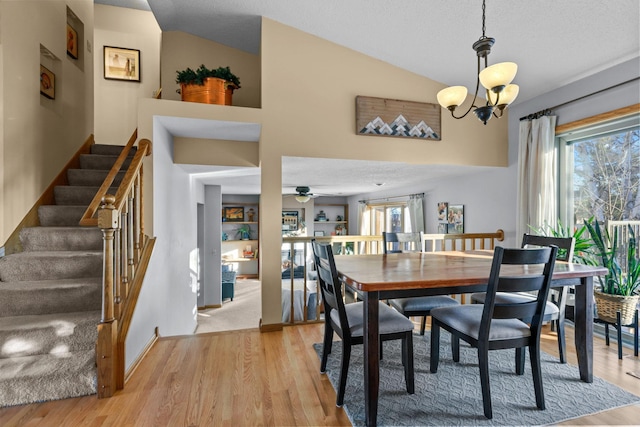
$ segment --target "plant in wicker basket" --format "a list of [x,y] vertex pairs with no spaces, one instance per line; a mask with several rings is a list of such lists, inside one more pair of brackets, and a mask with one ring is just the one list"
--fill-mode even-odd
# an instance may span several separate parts
[[618,234],[615,228],[613,238],[606,229],[602,230],[597,220],[594,223],[589,219],[585,224],[598,251],[603,265],[608,271],[607,275],[603,277],[598,277],[600,284],[600,289],[595,292],[598,317],[607,321],[616,323],[616,311],[621,311],[623,324],[631,324],[640,296],[640,261],[635,233],[629,225],[629,242],[626,257],[626,269],[623,270],[616,256],[618,245]]

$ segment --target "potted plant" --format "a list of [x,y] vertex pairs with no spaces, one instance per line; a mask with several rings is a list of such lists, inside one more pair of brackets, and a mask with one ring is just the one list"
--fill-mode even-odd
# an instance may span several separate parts
[[236,237],[237,237],[241,240],[251,240],[251,231],[252,233],[250,226],[246,224],[242,225],[236,229]]
[[609,271],[605,277],[599,276],[600,287],[595,292],[597,313],[599,318],[612,323],[616,323],[616,312],[621,311],[621,321],[623,325],[632,323],[636,307],[640,298],[640,261],[634,229],[629,225],[629,242],[626,254],[626,270],[623,270],[616,255],[618,248],[618,234],[616,229],[612,238],[606,228],[603,232],[597,220],[594,225],[590,219],[585,224],[598,251],[602,264]]
[[194,70],[190,68],[181,71],[177,71],[176,81],[181,87],[176,91],[181,94],[182,101],[196,102],[223,105],[232,105],[232,99],[233,91],[240,88],[240,81],[238,77],[232,73],[229,67],[220,67],[216,69],[208,69],[203,63],[198,69]]

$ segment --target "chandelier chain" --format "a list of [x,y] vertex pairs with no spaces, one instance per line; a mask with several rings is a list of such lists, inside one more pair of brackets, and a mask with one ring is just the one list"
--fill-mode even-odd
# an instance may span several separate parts
[[483,39],[487,38],[485,36],[486,27],[485,22],[485,11],[486,9],[485,0],[483,0],[482,9],[482,39]]

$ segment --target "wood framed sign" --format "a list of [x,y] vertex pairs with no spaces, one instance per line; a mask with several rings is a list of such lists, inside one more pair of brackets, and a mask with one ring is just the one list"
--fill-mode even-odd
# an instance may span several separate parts
[[356,131],[358,135],[376,136],[399,137],[435,140],[441,140],[441,107],[437,104],[369,97],[356,96]]

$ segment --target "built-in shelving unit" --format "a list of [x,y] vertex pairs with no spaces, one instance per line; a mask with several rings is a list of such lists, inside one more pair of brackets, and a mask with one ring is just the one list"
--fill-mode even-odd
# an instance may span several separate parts
[[[316,203],[314,207],[314,234],[318,235],[322,233],[327,236],[332,235],[346,235],[348,232],[348,204],[324,204]],[[322,220],[324,214],[325,220]]]
[[[222,246],[221,263],[236,272],[238,277],[254,278],[258,277],[259,261],[259,238],[258,203],[240,203],[226,202],[222,204]],[[250,235],[248,239],[238,229],[246,229],[250,230]]]

